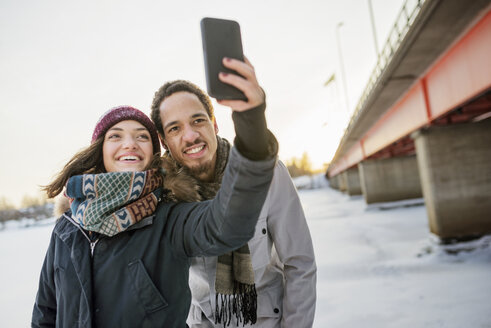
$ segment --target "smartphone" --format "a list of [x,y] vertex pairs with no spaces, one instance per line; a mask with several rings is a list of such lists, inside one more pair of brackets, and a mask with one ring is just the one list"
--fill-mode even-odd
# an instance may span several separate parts
[[201,20],[201,29],[207,89],[209,95],[219,100],[247,100],[243,92],[232,86],[221,82],[218,77],[219,72],[225,72],[233,74],[240,75],[236,72],[224,67],[222,61],[224,57],[232,58],[244,61],[240,29],[239,25],[236,21],[206,17]]

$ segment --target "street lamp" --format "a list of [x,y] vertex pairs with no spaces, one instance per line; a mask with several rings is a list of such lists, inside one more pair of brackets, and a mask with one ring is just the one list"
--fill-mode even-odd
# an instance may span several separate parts
[[344,65],[341,47],[340,43],[339,30],[343,25],[343,22],[339,22],[336,27],[336,34],[337,44],[339,56],[340,66],[343,83],[344,94],[345,98],[346,108],[349,116],[349,104],[347,92],[347,87],[346,78],[344,70]]
[[371,0],[368,0],[369,9],[371,22],[372,27],[372,31],[374,40],[375,48],[377,60],[378,60],[379,54],[378,44],[377,39],[377,35],[375,27],[374,17],[373,13],[372,4]]

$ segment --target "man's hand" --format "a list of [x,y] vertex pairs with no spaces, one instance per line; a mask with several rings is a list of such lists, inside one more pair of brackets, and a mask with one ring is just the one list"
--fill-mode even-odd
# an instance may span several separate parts
[[242,91],[249,101],[235,100],[217,100],[218,103],[222,105],[231,107],[235,111],[242,112],[254,108],[264,103],[265,99],[264,93],[257,81],[254,68],[247,58],[244,57],[245,62],[230,58],[223,58],[223,64],[224,66],[239,73],[242,77],[238,75],[221,72],[219,76],[220,81],[231,85]]

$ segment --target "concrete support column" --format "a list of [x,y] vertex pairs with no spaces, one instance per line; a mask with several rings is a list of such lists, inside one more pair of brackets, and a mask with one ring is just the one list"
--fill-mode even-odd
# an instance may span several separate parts
[[442,239],[463,238],[491,233],[491,119],[476,123],[470,123],[440,127],[434,127],[414,133],[412,137],[415,141],[419,168],[422,180],[422,187],[429,219],[430,230]]
[[329,178],[329,183],[331,187],[331,188],[335,189],[339,189],[339,183],[338,176],[340,175],[336,175],[336,176]]
[[361,195],[362,193],[361,189],[359,171],[357,166],[351,168],[346,171],[347,181],[347,193],[350,195]]
[[367,203],[375,203],[422,197],[421,187],[416,157],[412,156],[396,157],[392,158],[368,160],[362,162],[358,164],[359,169],[361,186],[362,192]]
[[343,192],[345,192],[347,189],[347,181],[346,172],[343,172],[339,174],[338,173],[339,190]]

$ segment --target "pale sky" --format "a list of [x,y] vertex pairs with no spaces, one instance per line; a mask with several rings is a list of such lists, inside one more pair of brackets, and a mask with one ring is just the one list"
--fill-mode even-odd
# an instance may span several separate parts
[[[89,144],[93,129],[100,115],[110,108],[122,104],[132,105],[149,114],[154,92],[167,80],[188,79],[206,90],[199,22],[205,16],[237,20],[241,26],[244,52],[255,67],[258,80],[267,93],[267,123],[280,142],[280,159],[300,157],[305,150],[317,168],[331,160],[348,120],[345,104],[335,28],[340,21],[344,23],[339,32],[351,112],[367,82],[376,60],[367,0],[283,0],[141,1],[113,0],[86,1],[48,0],[0,0],[0,138],[3,154],[0,164],[0,194],[18,206],[23,195],[38,196],[40,186],[49,183],[53,177],[76,152]],[[383,45],[404,0],[372,0],[379,48]],[[232,141],[234,134],[229,109],[214,103],[221,135]],[[322,86],[333,72],[337,79],[327,87]]]

